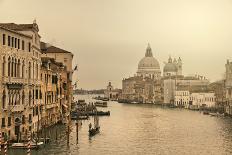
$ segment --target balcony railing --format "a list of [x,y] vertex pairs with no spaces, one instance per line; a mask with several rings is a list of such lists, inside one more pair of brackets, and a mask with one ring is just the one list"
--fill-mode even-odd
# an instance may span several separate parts
[[9,110],[12,112],[19,112],[24,111],[24,105],[11,105],[10,107],[9,105]]
[[4,76],[3,78],[2,76],[2,82],[5,83],[10,83],[23,84],[25,82],[24,78],[18,77],[8,77]]
[[53,104],[46,104],[46,109],[50,109],[56,107],[58,105],[55,103],[51,103]]

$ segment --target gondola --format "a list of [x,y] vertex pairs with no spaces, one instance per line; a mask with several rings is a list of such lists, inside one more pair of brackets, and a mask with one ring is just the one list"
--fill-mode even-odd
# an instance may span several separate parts
[[99,133],[100,131],[99,121],[99,117],[97,115],[97,110],[95,111],[94,120],[94,126],[92,129],[92,125],[90,122],[89,127],[89,136],[91,137]]

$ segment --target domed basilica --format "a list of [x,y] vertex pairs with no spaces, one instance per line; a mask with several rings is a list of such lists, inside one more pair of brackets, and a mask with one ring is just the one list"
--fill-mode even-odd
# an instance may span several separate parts
[[138,65],[138,69],[137,74],[138,76],[149,77],[153,79],[157,79],[160,78],[161,74],[159,62],[153,57],[152,50],[149,44],[148,45],[148,46],[146,50],[145,57],[143,57],[140,61]]

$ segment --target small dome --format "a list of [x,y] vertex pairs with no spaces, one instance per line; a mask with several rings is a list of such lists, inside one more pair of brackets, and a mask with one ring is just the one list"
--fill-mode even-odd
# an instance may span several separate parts
[[164,67],[163,71],[166,72],[177,72],[178,70],[177,66],[175,64],[171,63],[167,63]]

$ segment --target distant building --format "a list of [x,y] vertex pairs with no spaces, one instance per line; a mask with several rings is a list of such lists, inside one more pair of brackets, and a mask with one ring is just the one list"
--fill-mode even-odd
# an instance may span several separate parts
[[189,108],[194,107],[195,109],[199,109],[201,107],[205,107],[209,108],[217,106],[216,105],[216,100],[215,93],[206,93],[208,92],[200,93],[191,93],[188,91],[176,91],[175,94],[175,99],[174,104],[175,106]]
[[190,98],[190,105],[191,105],[195,106],[199,108],[202,107],[206,107],[210,108],[211,107],[215,107],[216,103],[216,100],[215,93],[191,93]]
[[208,80],[202,76],[185,76],[187,77],[179,76],[171,76],[169,77],[165,77],[162,79],[164,84],[163,86],[164,90],[164,103],[167,104],[174,104],[174,99],[175,91],[180,91],[180,90],[184,91],[195,92],[203,92],[208,90],[209,80]]
[[110,100],[118,100],[119,96],[121,93],[121,89],[114,89],[110,81],[109,83],[106,90],[104,92],[104,97],[109,99]]
[[175,97],[174,101],[174,105],[178,107],[183,107],[188,108],[190,100],[190,95],[189,91],[175,91],[175,95],[174,99]]
[[149,103],[160,102],[161,100],[161,83],[160,78],[161,80],[161,74],[160,67],[159,63],[153,56],[152,50],[149,43],[145,53],[145,57],[144,57],[139,61],[137,73],[135,76],[128,78],[123,79],[122,82],[122,94],[120,95],[120,99],[125,101],[126,102],[130,102]]

